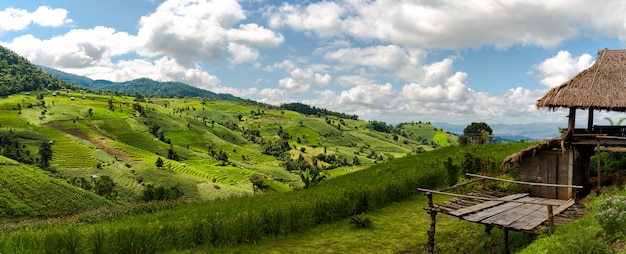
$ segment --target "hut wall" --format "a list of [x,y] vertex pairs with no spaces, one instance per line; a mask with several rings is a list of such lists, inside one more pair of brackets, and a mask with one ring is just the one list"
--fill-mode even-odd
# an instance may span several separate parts
[[[525,157],[519,167],[518,176],[521,181],[556,184],[568,184],[569,173],[569,153],[562,153],[562,151],[551,151],[538,151],[538,154],[532,157]],[[563,188],[539,186],[533,186],[531,189],[531,196],[550,198],[567,199],[569,194],[567,189]]]

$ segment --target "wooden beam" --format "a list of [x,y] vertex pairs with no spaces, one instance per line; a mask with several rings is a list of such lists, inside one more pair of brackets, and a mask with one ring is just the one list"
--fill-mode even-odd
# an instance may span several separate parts
[[473,180],[457,184],[443,189],[437,190],[438,191],[446,191],[454,189],[458,189],[456,188],[472,183],[477,182],[482,180],[480,179],[475,179]]
[[568,132],[570,132],[571,131],[573,135],[575,128],[576,108],[575,107],[571,107],[573,108],[569,108],[568,123]]
[[597,159],[597,180],[598,184],[597,189],[598,194],[600,193],[601,187],[601,162],[600,151],[601,153],[600,141],[601,140],[597,139],[596,153]]
[[[501,198],[490,198],[474,196],[467,195],[453,194],[454,193],[441,192],[433,190],[418,188],[418,190],[424,192],[428,195],[428,193],[431,193],[445,195],[462,198],[491,201],[500,201],[517,203],[528,204],[548,205],[555,205],[554,203],[540,202],[528,202],[516,200],[504,200]],[[563,201],[564,203],[567,201]]]
[[[622,147],[601,147],[599,151],[602,152],[626,152],[626,148]],[[594,149],[597,150],[597,149],[598,148]]]
[[584,186],[570,185],[548,184],[544,183],[539,183],[527,182],[511,180],[497,178],[493,177],[489,177],[475,174],[467,173],[466,174],[466,175],[476,177],[505,182],[521,184],[529,185],[534,186],[558,187],[565,188],[577,188],[582,189],[583,187]]

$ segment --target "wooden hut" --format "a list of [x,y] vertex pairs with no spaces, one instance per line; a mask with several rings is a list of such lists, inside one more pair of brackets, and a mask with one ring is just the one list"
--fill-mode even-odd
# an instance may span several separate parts
[[[559,86],[553,88],[542,98],[538,100],[537,107],[552,110],[563,108],[569,108],[568,123],[561,137],[547,141],[519,152],[506,158],[502,164],[503,168],[510,168],[517,167],[520,180],[544,183],[550,183],[566,185],[581,185],[585,187],[585,191],[589,191],[592,187],[589,170],[590,158],[593,154],[605,151],[623,151],[626,146],[626,126],[603,126],[593,125],[594,111],[601,110],[626,112],[626,50],[606,50],[599,50],[596,62],[590,67]],[[575,193],[572,188],[560,189],[543,187],[533,188],[532,192],[535,196],[563,199],[571,198]],[[586,110],[588,114],[587,128],[576,129],[575,124],[577,110]],[[601,186],[601,177],[597,177],[597,186]],[[598,155],[597,168],[601,169],[600,160]]]

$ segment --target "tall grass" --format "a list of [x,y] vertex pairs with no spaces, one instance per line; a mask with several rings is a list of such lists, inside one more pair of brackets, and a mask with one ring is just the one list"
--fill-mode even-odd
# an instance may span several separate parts
[[[440,163],[450,155],[466,152],[490,153],[497,158],[501,159],[507,154],[518,151],[522,146],[503,145],[493,146],[489,149],[455,147],[403,158],[384,163],[344,176],[331,179],[323,182],[314,188],[308,190],[238,198],[202,203],[192,203],[153,213],[130,215],[118,213],[119,217],[100,222],[91,222],[58,224],[54,227],[44,227],[37,229],[19,229],[0,235],[0,252],[54,252],[61,248],[80,253],[87,252],[147,253],[187,249],[205,245],[220,247],[257,241],[267,235],[278,236],[303,231],[320,224],[346,218],[370,210],[374,210],[415,195],[418,187],[427,188],[435,188],[444,184],[446,180],[445,171]],[[30,241],[40,241],[45,238],[46,244],[28,245],[22,243]],[[73,238],[88,239],[75,242]]]

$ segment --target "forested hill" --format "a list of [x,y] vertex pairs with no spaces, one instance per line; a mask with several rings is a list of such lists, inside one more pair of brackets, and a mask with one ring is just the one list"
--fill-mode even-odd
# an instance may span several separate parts
[[26,91],[31,91],[47,89],[54,90],[66,87],[71,87],[72,85],[53,76],[43,71],[28,61],[27,59],[4,47],[0,46],[0,96],[4,96],[18,93]]
[[93,80],[83,76],[79,76],[43,66],[38,66],[42,70],[67,82],[95,91],[110,91],[129,95],[138,94],[151,97],[182,97],[195,98],[193,97],[234,101],[241,101],[245,99],[229,94],[219,94],[183,83],[179,82],[161,82],[146,78],[142,78],[123,82],[113,82],[105,80]]
[[330,111],[326,109],[322,108],[312,107],[308,105],[300,103],[288,103],[280,105],[281,110],[282,109],[295,111],[307,115],[330,116],[336,116],[342,118],[350,119],[354,120],[358,120],[358,115],[352,115],[338,112]]

